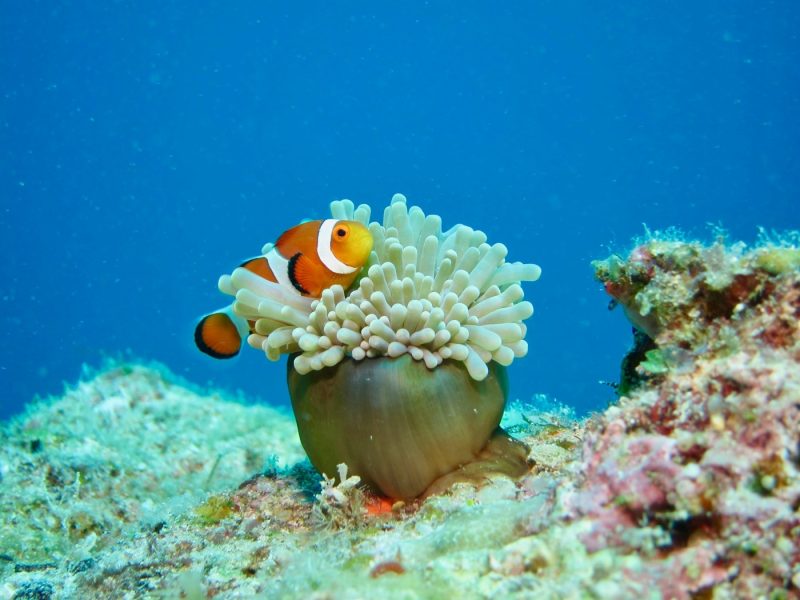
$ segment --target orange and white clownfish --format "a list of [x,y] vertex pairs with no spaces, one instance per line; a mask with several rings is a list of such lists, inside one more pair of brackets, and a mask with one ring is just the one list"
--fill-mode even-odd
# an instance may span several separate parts
[[[240,266],[297,294],[317,298],[321,296],[323,290],[335,284],[339,284],[346,289],[350,286],[368,259],[373,245],[373,238],[367,227],[356,221],[328,219],[305,222],[286,231],[281,235],[267,254],[245,261]],[[243,339],[250,333],[252,325],[234,313],[232,305],[203,317],[195,328],[195,343],[202,352],[219,359],[233,358],[239,352]]]

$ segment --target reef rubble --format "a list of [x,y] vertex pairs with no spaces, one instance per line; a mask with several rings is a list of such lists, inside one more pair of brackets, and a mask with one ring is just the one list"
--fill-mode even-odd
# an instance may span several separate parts
[[477,484],[457,483],[441,494],[379,510],[346,468],[322,478],[305,462],[290,414],[194,391],[161,368],[117,364],[87,378],[62,397],[37,404],[0,430],[0,599],[97,598],[519,598],[800,598],[800,253],[796,245],[766,241],[755,248],[654,238],[638,244],[629,255],[595,262],[595,275],[636,326],[635,345],[623,362],[618,402],[581,420],[556,403],[511,403],[503,427],[529,447],[529,472],[517,480],[495,476]]

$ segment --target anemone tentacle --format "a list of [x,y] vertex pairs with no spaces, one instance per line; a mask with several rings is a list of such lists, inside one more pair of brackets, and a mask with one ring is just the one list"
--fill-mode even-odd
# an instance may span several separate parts
[[269,360],[277,360],[284,353],[300,353],[293,361],[299,375],[335,365],[348,356],[356,360],[381,356],[398,357],[406,353],[432,370],[446,360],[462,360],[472,379],[483,380],[488,374],[487,364],[493,360],[505,366],[527,353],[525,320],[533,314],[533,305],[525,300],[520,281],[537,281],[542,270],[535,264],[506,262],[507,248],[502,244],[488,244],[486,234],[461,224],[443,232],[439,215],[426,215],[418,206],[407,207],[406,198],[397,193],[383,212],[383,223],[370,222],[371,208],[364,204],[356,207],[349,199],[331,202],[332,218],[359,221],[368,227],[374,239],[373,251],[360,276],[348,292],[337,284],[325,290],[318,300],[288,294],[279,286],[241,268],[221,278],[218,289],[235,297],[234,312],[254,323],[254,332],[247,339],[252,347],[263,350]]

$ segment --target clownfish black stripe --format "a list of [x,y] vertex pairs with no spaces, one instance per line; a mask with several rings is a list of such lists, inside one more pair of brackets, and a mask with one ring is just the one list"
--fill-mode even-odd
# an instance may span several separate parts
[[295,271],[298,259],[302,256],[302,253],[298,252],[289,259],[288,264],[288,276],[291,283],[298,292],[302,294],[308,295],[309,293],[301,284],[296,277]]

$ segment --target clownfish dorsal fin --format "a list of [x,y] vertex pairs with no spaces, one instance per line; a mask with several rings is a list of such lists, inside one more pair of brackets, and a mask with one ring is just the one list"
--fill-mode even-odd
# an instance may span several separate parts
[[317,239],[322,221],[309,221],[295,226],[285,231],[275,242],[274,247],[278,252],[288,260],[298,252],[312,256],[316,250]]
[[305,295],[318,296],[321,291],[319,283],[324,275],[324,268],[305,254],[298,252],[289,259],[288,264],[288,275],[292,284],[301,294]]
[[269,281],[276,282],[277,280],[265,256],[259,256],[254,258],[244,261],[240,266]]

